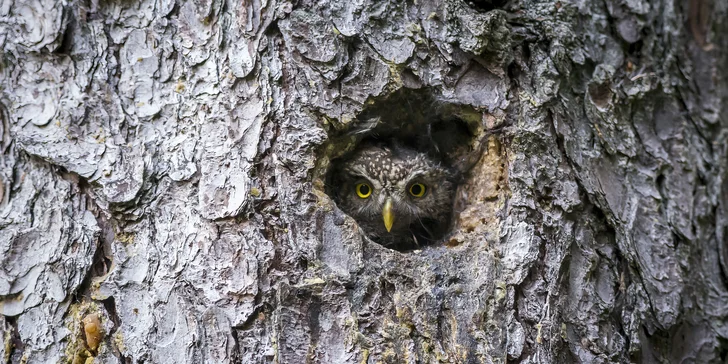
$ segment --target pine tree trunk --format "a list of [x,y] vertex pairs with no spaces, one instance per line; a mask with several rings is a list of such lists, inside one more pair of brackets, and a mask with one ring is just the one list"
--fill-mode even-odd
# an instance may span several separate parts
[[[81,1],[1,0],[0,5],[1,80],[0,177],[0,358],[11,363],[188,363],[728,363],[728,3],[721,0],[482,0],[334,1],[308,2],[200,0]],[[372,115],[417,118],[427,114],[466,121],[472,139],[465,142],[472,164],[459,189],[452,231],[438,244],[413,251],[395,251],[369,241],[327,193],[326,171],[358,141],[349,135]]]

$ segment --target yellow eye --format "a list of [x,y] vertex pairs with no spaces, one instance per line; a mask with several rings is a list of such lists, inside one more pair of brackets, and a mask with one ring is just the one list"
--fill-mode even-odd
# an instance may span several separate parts
[[357,194],[360,198],[364,199],[368,198],[371,194],[372,193],[372,189],[370,185],[366,183],[358,183],[355,188]]
[[409,191],[412,196],[417,197],[421,197],[425,195],[426,189],[425,185],[420,183],[415,183],[410,186]]

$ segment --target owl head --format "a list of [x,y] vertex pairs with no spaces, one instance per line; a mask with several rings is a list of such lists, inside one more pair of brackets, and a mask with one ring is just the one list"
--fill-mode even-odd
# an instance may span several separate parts
[[366,145],[361,147],[348,159],[341,163],[334,180],[338,206],[346,213],[355,219],[364,232],[373,240],[385,246],[397,249],[410,249],[430,243],[440,238],[449,225],[454,191],[453,175],[449,170],[423,153],[402,146]]

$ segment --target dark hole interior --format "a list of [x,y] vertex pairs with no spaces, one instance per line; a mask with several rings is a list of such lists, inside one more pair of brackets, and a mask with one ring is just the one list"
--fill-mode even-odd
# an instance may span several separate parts
[[487,12],[493,10],[502,8],[506,6],[508,1],[506,0],[470,0],[465,2],[467,5],[476,10],[482,12]]
[[[449,103],[427,89],[420,90],[402,89],[386,98],[377,100],[362,111],[350,128],[333,137],[333,143],[339,143],[335,149],[349,151],[337,156],[332,160],[326,176],[326,191],[343,211],[354,218],[367,236],[373,241],[386,247],[401,251],[407,251],[438,243],[446,236],[450,229],[452,220],[452,198],[463,176],[477,159],[474,140],[480,129],[482,113],[469,106]],[[385,196],[378,193],[377,182],[382,183],[377,174],[404,163],[402,168],[408,176],[417,176],[416,170],[408,170],[407,162],[418,158],[426,158],[438,170],[443,170],[442,183],[433,183],[434,179],[426,180],[434,185],[428,185],[416,177],[404,177],[398,187],[381,188],[386,195],[397,194],[392,199],[394,221],[390,231],[385,230]],[[391,163],[374,160],[370,162],[375,172],[370,175],[353,177],[350,170],[352,165],[359,165],[362,153],[373,150],[388,150],[397,161]],[[446,208],[444,202],[449,191],[453,195]],[[426,175],[435,173],[423,167]]]

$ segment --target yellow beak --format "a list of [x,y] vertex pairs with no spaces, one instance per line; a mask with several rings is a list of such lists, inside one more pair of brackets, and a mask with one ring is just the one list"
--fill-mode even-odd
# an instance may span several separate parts
[[387,198],[385,202],[382,214],[385,226],[388,232],[390,232],[395,218],[392,207],[392,202],[391,198]]

